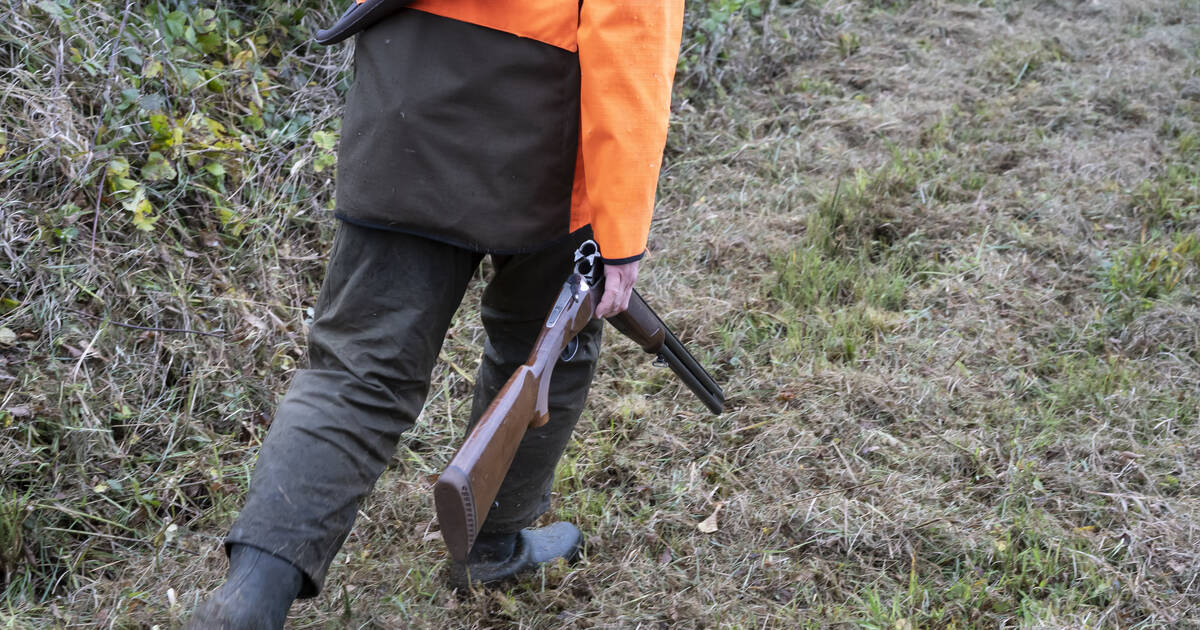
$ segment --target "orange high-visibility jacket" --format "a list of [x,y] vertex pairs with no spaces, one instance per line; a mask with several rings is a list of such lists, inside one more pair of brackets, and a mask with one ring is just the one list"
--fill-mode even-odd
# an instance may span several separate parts
[[349,94],[339,167],[338,215],[349,221],[422,234],[482,251],[505,252],[533,251],[590,224],[604,260],[616,263],[636,260],[644,254],[668,125],[671,91],[682,31],[684,0],[418,0],[405,9],[363,32],[358,39],[355,85]]

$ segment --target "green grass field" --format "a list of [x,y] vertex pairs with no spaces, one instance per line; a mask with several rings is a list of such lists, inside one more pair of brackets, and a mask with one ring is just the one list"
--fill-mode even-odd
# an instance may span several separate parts
[[[714,418],[628,341],[610,333],[592,399],[558,474],[552,519],[572,519],[589,540],[579,564],[550,567],[505,590],[454,593],[442,581],[448,559],[437,536],[430,483],[460,441],[481,344],[477,304],[486,264],[449,332],[424,414],[363,509],[321,597],[293,607],[293,628],[1200,628],[1200,3],[1195,0],[696,0],[690,4],[658,208],[640,289],[726,388],[730,411]],[[226,569],[219,543],[241,504],[254,456],[292,371],[304,361],[305,335],[336,221],[330,218],[341,100],[351,80],[350,47],[316,48],[307,39],[341,10],[332,3],[154,0],[126,2],[17,1],[0,8],[0,628],[179,626]]]

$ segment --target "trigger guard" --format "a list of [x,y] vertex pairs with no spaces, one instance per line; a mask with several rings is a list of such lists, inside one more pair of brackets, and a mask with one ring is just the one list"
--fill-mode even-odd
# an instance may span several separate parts
[[560,355],[559,360],[565,362],[572,360],[575,356],[577,354],[579,345],[578,339],[577,337],[571,339],[567,344]]

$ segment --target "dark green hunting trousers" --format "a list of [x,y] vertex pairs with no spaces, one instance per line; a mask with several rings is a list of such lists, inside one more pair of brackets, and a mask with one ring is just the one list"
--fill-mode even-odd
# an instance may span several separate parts
[[[301,597],[312,597],[319,591],[331,562],[351,528],[358,508],[390,460],[402,433],[412,427],[423,406],[446,330],[483,255],[423,237],[340,224],[309,336],[309,367],[297,372],[260,450],[246,502],[226,542],[251,545],[291,561],[306,574]],[[476,383],[470,424],[479,417],[515,369],[525,361],[560,288],[572,268],[574,250],[588,235],[582,230],[573,237],[536,253],[493,257],[495,272],[483,295],[481,311],[487,339]],[[594,320],[580,336],[579,351],[555,367],[551,387],[549,424],[528,431],[482,529],[488,533],[512,533],[527,526],[548,509],[553,472],[584,405],[600,346],[601,320]]]

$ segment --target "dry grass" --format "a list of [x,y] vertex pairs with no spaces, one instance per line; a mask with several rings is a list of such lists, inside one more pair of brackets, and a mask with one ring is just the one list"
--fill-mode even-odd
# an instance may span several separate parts
[[[591,405],[559,472],[553,518],[574,520],[590,534],[586,555],[576,566],[549,568],[507,590],[454,596],[441,582],[446,556],[435,539],[429,480],[456,447],[480,342],[474,288],[449,335],[424,416],[363,509],[322,597],[295,607],[292,627],[1193,628],[1200,599],[1200,428],[1200,6],[1194,0],[769,2],[712,0],[693,4],[644,292],[726,386],[731,412],[713,419],[629,344],[611,335]],[[181,621],[224,571],[218,542],[238,509],[257,445],[297,362],[331,232],[329,148],[348,75],[347,52],[302,45],[308,30],[330,16],[307,2],[258,10],[238,2],[215,2],[212,20],[171,18],[172,1],[137,3],[123,22],[121,8],[50,1],[0,8],[0,252],[0,528],[1,620],[13,627],[168,627]],[[703,534],[695,526],[718,510],[718,532]]]

